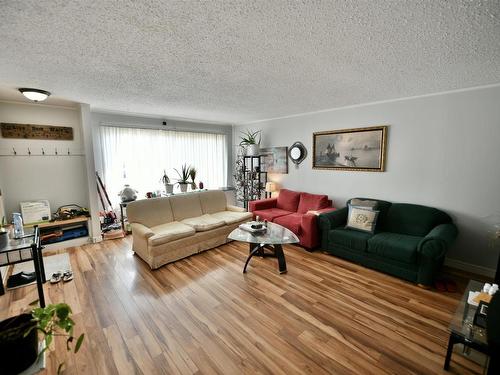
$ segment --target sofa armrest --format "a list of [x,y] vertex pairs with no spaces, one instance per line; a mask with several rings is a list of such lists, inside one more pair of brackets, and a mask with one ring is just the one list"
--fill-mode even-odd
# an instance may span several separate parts
[[345,206],[344,208],[331,210],[330,212],[320,213],[319,217],[319,226],[322,231],[327,231],[343,225],[347,222],[348,209]]
[[451,223],[438,225],[434,228],[422,239],[418,245],[418,249],[419,253],[429,258],[437,260],[443,258],[447,250],[451,245],[455,239],[458,233],[458,231],[455,225]]
[[312,214],[318,216],[322,214],[337,210],[336,208],[332,207],[327,207],[329,208],[325,208],[316,210],[311,210],[306,212],[306,214]]
[[273,208],[275,208],[277,203],[277,198],[270,198],[268,199],[258,200],[249,202],[249,212],[252,212],[258,210],[263,210]]
[[152,231],[147,227],[139,223],[131,223],[132,233],[134,235],[136,235],[145,239],[147,239],[146,240],[154,235],[154,232]]
[[238,212],[246,212],[246,210],[245,208],[232,205],[227,205],[226,208],[227,211]]

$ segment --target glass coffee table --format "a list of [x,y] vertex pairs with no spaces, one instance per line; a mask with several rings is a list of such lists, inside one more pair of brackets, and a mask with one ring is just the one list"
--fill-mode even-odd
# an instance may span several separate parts
[[[249,255],[246,261],[243,269],[243,273],[246,273],[247,266],[250,260],[254,255],[258,255],[262,257],[277,257],[280,274],[287,272],[285,256],[282,247],[283,244],[299,243],[298,237],[290,230],[280,225],[274,223],[268,222],[266,230],[261,232],[253,233],[237,228],[230,233],[228,238],[237,241],[249,243]],[[266,252],[266,250],[270,250],[270,252]]]
[[468,305],[468,300],[469,292],[474,292],[481,291],[484,284],[478,281],[470,280],[459,304],[449,326],[450,334],[446,356],[444,365],[444,369],[448,371],[454,344],[463,344],[464,348],[464,354],[468,354],[471,348],[489,356],[489,349],[487,340],[486,329],[480,327],[473,324],[474,316],[478,306]]

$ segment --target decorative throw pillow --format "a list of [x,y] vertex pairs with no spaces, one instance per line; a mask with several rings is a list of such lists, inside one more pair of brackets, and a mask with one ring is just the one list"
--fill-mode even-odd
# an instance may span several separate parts
[[349,206],[348,220],[347,223],[346,228],[357,230],[369,233],[374,233],[375,228],[377,219],[379,212],[367,207],[361,207],[350,205]]
[[377,201],[371,200],[367,200],[355,198],[354,198],[350,200],[350,205],[358,207],[362,207],[371,209],[375,209],[377,207],[378,203]]

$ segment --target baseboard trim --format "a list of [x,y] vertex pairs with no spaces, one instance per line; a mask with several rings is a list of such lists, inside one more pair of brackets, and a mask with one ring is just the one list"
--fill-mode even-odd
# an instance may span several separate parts
[[496,277],[495,276],[496,270],[491,268],[476,265],[454,259],[446,258],[444,264],[448,267],[457,269],[468,272],[485,276],[492,278]]

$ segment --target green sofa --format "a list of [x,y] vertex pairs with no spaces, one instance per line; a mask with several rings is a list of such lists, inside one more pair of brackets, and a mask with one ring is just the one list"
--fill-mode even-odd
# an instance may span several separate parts
[[375,209],[379,211],[376,228],[374,234],[345,228],[348,215],[348,207],[319,215],[319,221],[322,249],[332,254],[366,266],[416,283],[422,286],[431,286],[437,273],[442,265],[447,251],[456,237],[458,232],[449,215],[435,208],[413,204],[395,203],[367,198],[357,198],[363,200],[372,200],[377,202]]

